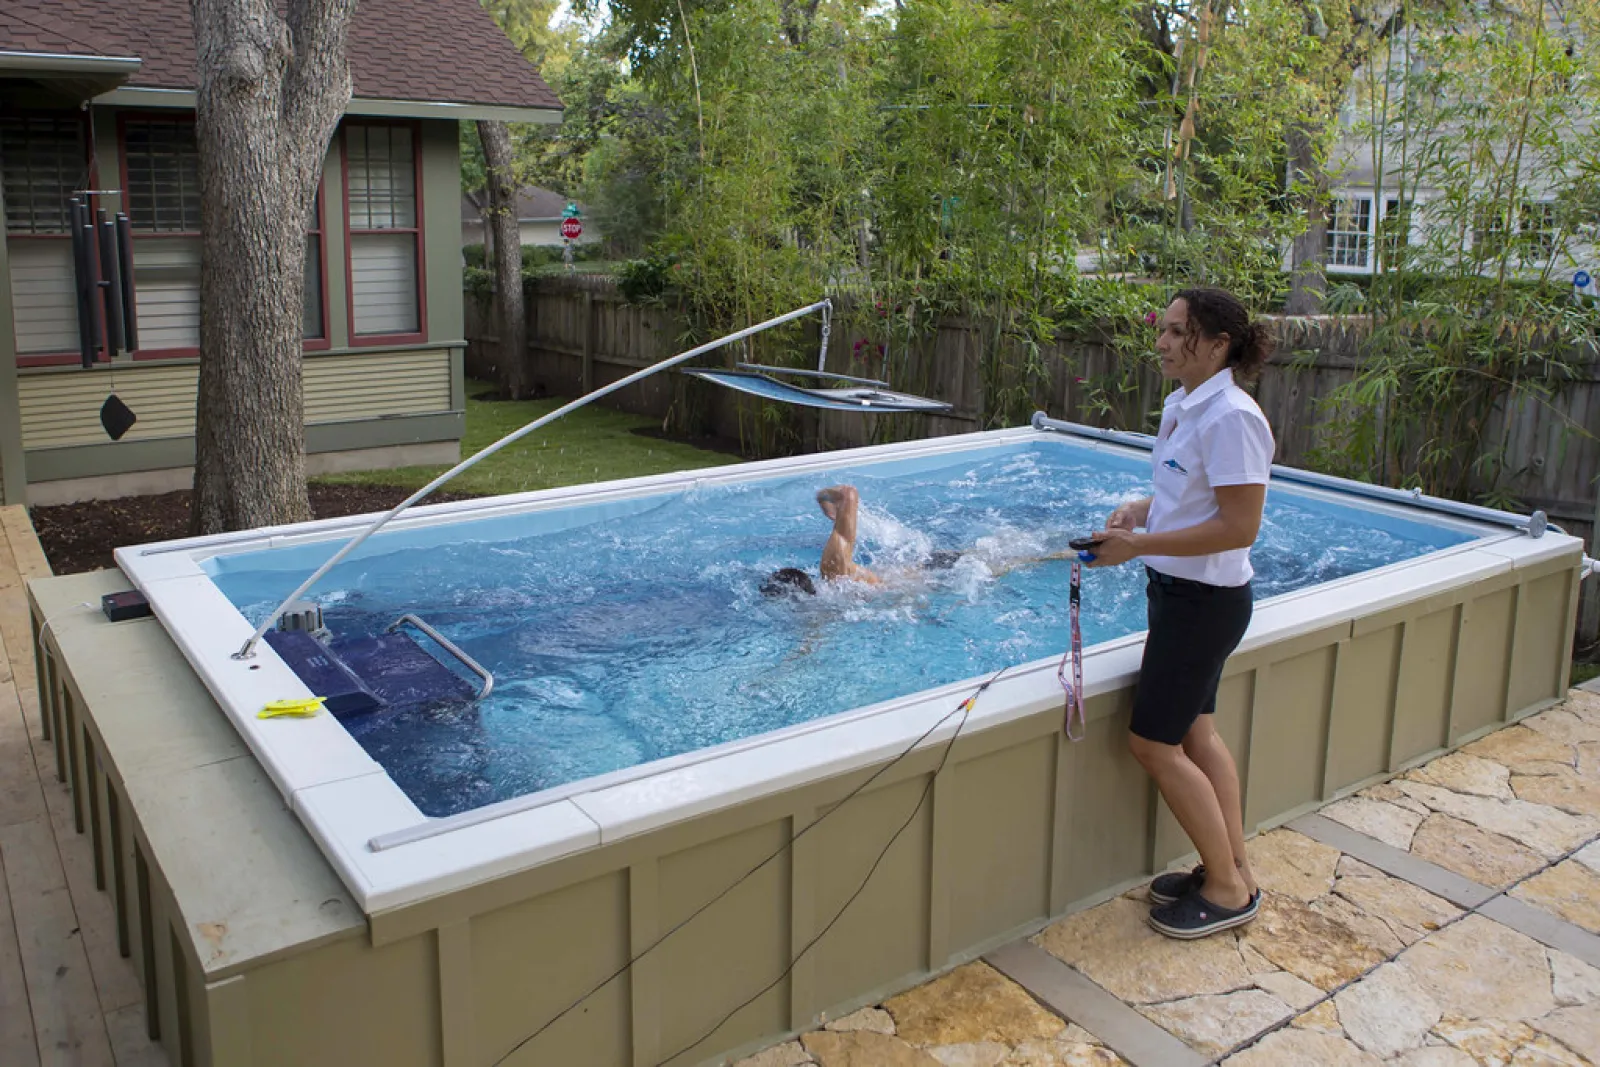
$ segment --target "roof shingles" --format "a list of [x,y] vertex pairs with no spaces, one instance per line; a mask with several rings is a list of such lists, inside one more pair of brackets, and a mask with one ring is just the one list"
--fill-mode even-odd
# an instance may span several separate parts
[[[447,102],[495,106],[560,109],[560,101],[475,0],[361,0],[349,32],[348,51],[354,94],[357,98]],[[0,0],[0,51],[69,51],[73,54],[134,55],[144,60],[140,69],[127,83],[134,87],[195,89],[195,53],[188,0]],[[100,50],[62,49],[52,37],[93,41]],[[57,26],[49,39],[27,26]]]

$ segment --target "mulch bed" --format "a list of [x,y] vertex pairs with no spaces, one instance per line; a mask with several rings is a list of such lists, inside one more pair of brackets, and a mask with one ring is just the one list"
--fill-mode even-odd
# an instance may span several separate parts
[[[189,535],[190,492],[180,491],[165,494],[52,506],[36,506],[29,509],[33,524],[53,572],[59,575],[114,567],[114,548],[184,537]],[[412,490],[400,487],[332,484],[311,484],[309,494],[313,514],[318,519],[386,511],[404,500]],[[428,496],[426,503],[465,499],[473,495],[440,492]]]

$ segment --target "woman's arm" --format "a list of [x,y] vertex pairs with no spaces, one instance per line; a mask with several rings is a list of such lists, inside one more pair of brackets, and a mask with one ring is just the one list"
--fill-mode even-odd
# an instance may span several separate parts
[[1178,556],[1199,556],[1252,546],[1258,535],[1267,487],[1261,483],[1214,487],[1220,512],[1216,517],[1191,527],[1158,533],[1138,533],[1125,529],[1108,527],[1091,566],[1117,565],[1143,555]]

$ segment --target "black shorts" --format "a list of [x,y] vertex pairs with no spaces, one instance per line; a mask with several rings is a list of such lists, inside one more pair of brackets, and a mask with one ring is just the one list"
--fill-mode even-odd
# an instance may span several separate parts
[[1147,589],[1149,632],[1142,660],[1130,729],[1136,735],[1152,742],[1179,745],[1200,715],[1214,713],[1218,686],[1226,660],[1241,641],[1252,615],[1252,586],[1222,587],[1168,576],[1147,568],[1149,579]]

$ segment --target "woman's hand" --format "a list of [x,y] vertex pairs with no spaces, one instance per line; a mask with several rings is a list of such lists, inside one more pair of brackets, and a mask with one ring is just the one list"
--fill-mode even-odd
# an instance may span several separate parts
[[1118,565],[1131,561],[1142,554],[1140,542],[1142,535],[1127,529],[1109,528],[1094,535],[1100,542],[1091,550],[1095,558],[1086,565],[1092,568]]
[[1116,508],[1107,521],[1107,529],[1131,531],[1146,524],[1151,501],[1149,497],[1140,500],[1127,502]]

